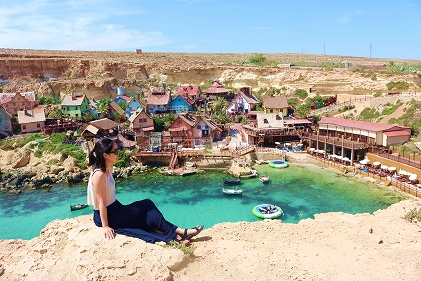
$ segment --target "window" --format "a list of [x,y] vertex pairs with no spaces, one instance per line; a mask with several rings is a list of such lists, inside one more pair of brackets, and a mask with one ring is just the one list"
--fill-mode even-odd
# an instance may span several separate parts
[[26,125],[22,125],[23,130],[26,130]]
[[199,129],[201,129],[201,125],[197,125],[197,129],[201,130]]
[[6,108],[10,107],[9,106],[9,104],[6,104]]
[[209,136],[209,130],[202,130],[202,136]]
[[264,122],[264,124],[268,124],[269,123],[267,119],[265,117]]
[[207,129],[208,131],[209,127],[208,125],[207,125],[205,125],[205,129]]
[[40,128],[40,124],[38,122],[37,127],[38,128]]

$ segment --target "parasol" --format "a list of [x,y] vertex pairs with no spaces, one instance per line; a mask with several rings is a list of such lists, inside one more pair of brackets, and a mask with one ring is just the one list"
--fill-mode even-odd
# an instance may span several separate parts
[[392,166],[391,166],[387,169],[390,171],[396,171],[396,167]]
[[377,161],[373,163],[373,166],[380,166],[381,164],[381,163]]

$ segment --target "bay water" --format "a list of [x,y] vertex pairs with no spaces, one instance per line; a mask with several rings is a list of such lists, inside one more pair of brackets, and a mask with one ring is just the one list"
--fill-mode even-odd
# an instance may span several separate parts
[[[125,180],[116,180],[117,199],[124,204],[148,198],[154,201],[167,220],[181,227],[192,227],[202,223],[208,228],[218,223],[244,221],[251,222],[261,220],[252,214],[252,208],[259,204],[274,204],[280,206],[284,213],[279,219],[287,223],[298,223],[301,219],[314,218],[315,214],[328,212],[363,213],[372,213],[379,209],[384,209],[391,205],[410,197],[398,191],[357,177],[346,176],[331,169],[307,165],[292,164],[288,168],[280,169],[272,168],[267,165],[254,166],[260,175],[267,174],[271,178],[268,183],[262,184],[258,178],[242,179],[241,183],[235,187],[243,190],[242,196],[224,195],[221,191],[225,185],[222,179],[232,177],[224,170],[209,170],[186,177],[163,174],[154,168]],[[38,236],[41,231],[51,220],[71,218],[83,215],[92,215],[93,210],[91,206],[81,210],[70,212],[70,204],[86,203],[86,182],[72,185],[57,184],[47,191],[42,189],[25,189],[20,195],[12,196],[5,191],[0,192],[0,216],[1,220],[0,239],[21,239],[28,240]]]

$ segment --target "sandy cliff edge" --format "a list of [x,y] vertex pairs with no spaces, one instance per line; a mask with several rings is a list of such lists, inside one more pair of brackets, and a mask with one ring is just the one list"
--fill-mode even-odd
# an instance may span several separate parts
[[90,215],[64,220],[56,220],[50,223],[41,231],[40,236],[28,241],[20,240],[0,240],[1,262],[4,272],[0,280],[187,280],[256,280],[260,279],[283,280],[421,280],[421,224],[411,223],[404,219],[406,213],[415,208],[421,208],[421,201],[413,199],[400,202],[373,214],[359,214],[329,213],[316,215],[314,219],[306,219],[297,224],[283,223],[279,220],[268,220],[252,223],[243,222],[218,224],[209,229],[205,229],[193,242],[196,249],[193,257],[185,258],[180,250],[145,243],[141,240],[118,235],[114,241],[103,239],[101,229],[94,225]]

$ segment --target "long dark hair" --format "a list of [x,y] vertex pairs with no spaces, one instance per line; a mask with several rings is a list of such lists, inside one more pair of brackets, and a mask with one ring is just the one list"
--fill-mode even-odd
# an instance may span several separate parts
[[114,141],[108,138],[104,138],[104,139],[99,140],[95,145],[92,151],[90,151],[89,156],[89,161],[88,166],[93,166],[94,169],[98,168],[103,172],[107,171],[106,170],[106,166],[105,159],[103,155],[103,153],[107,153],[108,154],[112,151],[113,147]]

